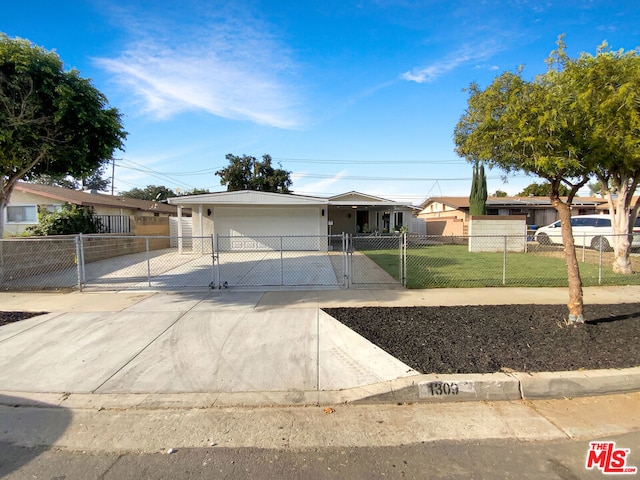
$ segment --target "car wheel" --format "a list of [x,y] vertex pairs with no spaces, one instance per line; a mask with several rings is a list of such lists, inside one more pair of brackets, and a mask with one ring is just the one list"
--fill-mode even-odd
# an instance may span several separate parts
[[547,234],[543,233],[541,233],[536,236],[536,238],[537,242],[541,245],[550,245],[551,243],[549,238]]
[[602,251],[610,251],[611,249],[610,245],[608,241],[605,237],[597,236],[599,237],[594,237],[591,242],[591,248],[595,250]]

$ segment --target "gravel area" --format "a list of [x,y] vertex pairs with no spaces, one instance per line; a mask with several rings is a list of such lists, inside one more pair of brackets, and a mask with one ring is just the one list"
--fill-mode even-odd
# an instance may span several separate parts
[[587,305],[584,310],[589,321],[577,326],[566,325],[567,307],[562,305],[520,305],[386,308],[371,307],[361,308],[325,308],[324,311],[406,364],[423,373],[490,373],[502,371],[514,371],[529,372],[640,367],[640,303],[611,305]]
[[7,324],[30,318],[46,313],[47,312],[12,312],[0,311],[0,326],[7,325]]

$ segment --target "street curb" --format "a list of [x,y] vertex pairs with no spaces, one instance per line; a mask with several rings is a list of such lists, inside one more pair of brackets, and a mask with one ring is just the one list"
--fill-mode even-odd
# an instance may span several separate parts
[[520,383],[523,398],[531,399],[575,397],[619,393],[640,390],[640,366],[626,369],[610,369],[578,371],[528,373],[514,373],[513,375]]
[[529,373],[516,372],[512,373],[431,375],[417,375],[355,388],[330,391],[170,393],[145,393],[111,394],[77,393],[45,393],[0,391],[0,405],[27,407],[55,407],[73,409],[129,409],[144,410],[167,409],[197,409],[221,407],[262,407],[355,404],[424,403],[446,403],[482,401],[514,401],[532,399],[557,399],[622,393],[640,390],[640,366],[626,369]]
[[[485,374],[419,375],[395,380],[389,383],[387,391],[370,394],[364,391],[361,398],[351,400],[358,403],[387,402],[432,402],[487,401],[564,398],[622,393],[640,390],[640,366],[624,369],[614,369],[529,373],[518,372]],[[355,396],[358,389],[352,389],[351,394]]]

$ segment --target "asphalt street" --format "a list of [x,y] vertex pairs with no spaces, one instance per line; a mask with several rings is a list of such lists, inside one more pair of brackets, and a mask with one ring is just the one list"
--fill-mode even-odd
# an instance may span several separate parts
[[[573,440],[534,442],[511,440],[484,440],[469,442],[452,441],[432,443],[416,443],[400,446],[378,447],[321,447],[306,449],[273,449],[212,447],[178,449],[171,453],[160,451],[153,453],[115,452],[89,452],[17,447],[0,443],[0,476],[7,480],[44,479],[75,480],[188,480],[222,478],[227,479],[370,479],[523,479],[570,480],[607,478],[598,467],[588,471],[585,466],[589,444],[587,440]],[[620,447],[632,447],[627,465],[640,466],[640,431],[626,434],[605,437]]]

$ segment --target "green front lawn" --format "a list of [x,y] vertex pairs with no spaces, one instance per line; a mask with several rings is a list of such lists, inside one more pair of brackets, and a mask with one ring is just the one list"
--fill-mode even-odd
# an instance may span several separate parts
[[[507,253],[505,280],[503,284],[503,253],[469,253],[466,245],[432,245],[409,248],[407,252],[407,288],[478,287],[503,286],[567,286],[567,272],[564,260],[534,253]],[[629,276],[614,274],[608,261],[602,265],[602,278],[599,284],[599,268],[597,263],[579,263],[583,286],[640,284],[640,273]],[[371,250],[361,251],[396,279],[398,278],[399,253],[397,249],[388,250]]]

